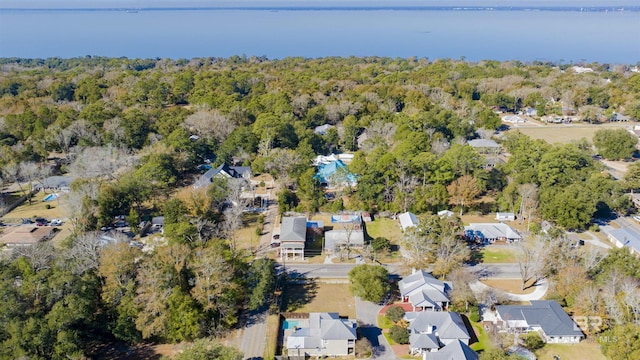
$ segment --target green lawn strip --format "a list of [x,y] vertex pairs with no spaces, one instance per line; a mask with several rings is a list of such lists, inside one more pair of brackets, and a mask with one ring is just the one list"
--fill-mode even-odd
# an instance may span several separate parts
[[378,326],[382,329],[389,329],[395,324],[390,320],[384,315],[378,315]]
[[384,337],[386,338],[390,346],[392,346],[396,344],[393,340],[388,332],[383,332]]
[[511,263],[516,262],[516,258],[514,252],[510,249],[485,249],[487,248],[481,250],[482,256],[482,261],[485,263]]
[[469,345],[475,352],[484,351],[494,348],[494,347],[489,338],[489,336],[483,328],[481,324],[472,322],[471,323],[476,333],[479,342]]

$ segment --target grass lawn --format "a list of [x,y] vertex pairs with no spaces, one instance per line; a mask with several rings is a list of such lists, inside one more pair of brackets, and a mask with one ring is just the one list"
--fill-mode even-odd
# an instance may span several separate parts
[[340,316],[347,316],[352,319],[356,318],[355,300],[350,291],[348,284],[330,284],[315,282],[312,281],[305,284],[287,284],[285,290],[283,301],[283,307],[285,311],[294,312],[334,312],[338,311]]
[[375,218],[375,221],[369,222],[365,224],[366,229],[367,233],[371,238],[384,237],[390,240],[391,244],[395,245],[399,245],[403,235],[398,221],[387,218]]
[[539,127],[522,127],[514,128],[510,131],[518,131],[534,139],[542,139],[552,144],[555,143],[560,143],[565,144],[583,138],[592,141],[595,132],[604,128],[613,128],[620,127],[620,125],[604,124],[600,125],[580,124],[567,126],[565,125],[547,125]]
[[583,341],[577,344],[547,344],[541,349],[535,352],[535,355],[541,360],[553,360],[555,355],[559,356],[562,359],[600,360],[606,360],[606,357],[601,352],[598,342]]
[[527,294],[535,292],[535,287],[530,287],[524,290],[521,290],[522,281],[517,279],[493,279],[489,280],[479,280],[483,283],[491,287],[515,294]]
[[489,336],[483,328],[481,324],[477,323],[471,322],[473,328],[475,332],[478,339],[478,342],[471,344],[470,346],[474,351],[478,352],[485,351],[491,349],[495,347],[491,342]]
[[489,245],[481,250],[480,252],[482,255],[482,263],[512,263],[516,262],[515,249],[508,248],[504,247],[492,247]]
[[278,332],[280,331],[279,326],[279,315],[268,315],[267,320],[266,330],[266,334],[267,338],[265,344],[266,344],[263,355],[265,359],[273,359],[275,355],[277,349],[278,343]]
[[[60,204],[64,201],[64,197],[44,203],[43,198],[50,194],[50,192],[44,193],[41,191],[33,196],[30,204],[26,201],[4,216],[4,218],[9,219],[31,218],[32,219],[36,217],[42,217],[50,220],[56,218],[64,218],[65,214],[62,209]],[[47,203],[52,208],[46,209]]]

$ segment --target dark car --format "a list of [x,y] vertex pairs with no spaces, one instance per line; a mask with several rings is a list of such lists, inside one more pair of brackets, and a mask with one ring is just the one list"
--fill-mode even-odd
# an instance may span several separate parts
[[49,223],[48,222],[45,218],[36,218],[35,221],[36,225],[39,226],[45,226]]
[[22,220],[22,224],[32,224],[35,222],[32,220],[27,218],[23,218]]

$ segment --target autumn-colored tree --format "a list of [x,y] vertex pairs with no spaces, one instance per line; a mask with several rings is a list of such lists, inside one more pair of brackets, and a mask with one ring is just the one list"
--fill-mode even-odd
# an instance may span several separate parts
[[455,205],[460,207],[460,216],[462,216],[464,207],[471,205],[480,194],[481,191],[475,178],[470,175],[463,175],[447,186],[447,190],[450,196],[450,202]]

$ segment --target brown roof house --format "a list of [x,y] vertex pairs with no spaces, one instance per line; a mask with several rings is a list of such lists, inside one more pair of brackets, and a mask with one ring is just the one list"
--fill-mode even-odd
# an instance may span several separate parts
[[54,237],[57,231],[56,227],[44,226],[39,227],[33,226],[17,226],[13,227],[5,227],[3,232],[0,236],[0,245],[4,245],[8,248],[13,248],[25,246],[31,246],[41,242],[49,240]]

